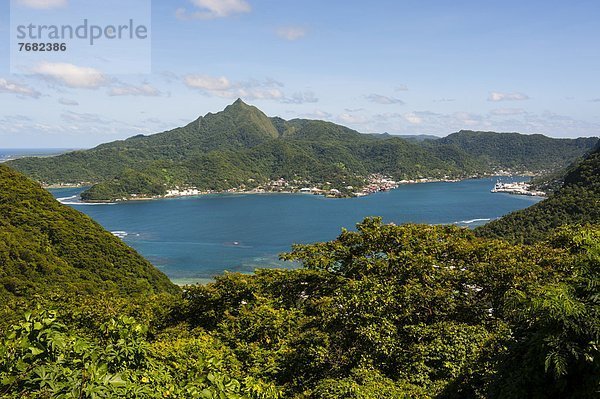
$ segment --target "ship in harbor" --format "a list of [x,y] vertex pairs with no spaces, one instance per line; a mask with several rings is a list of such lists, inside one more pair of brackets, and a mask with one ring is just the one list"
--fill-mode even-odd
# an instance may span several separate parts
[[546,196],[545,192],[533,189],[530,183],[524,182],[519,182],[505,183],[497,181],[494,187],[491,191],[493,193],[506,193],[518,195],[537,196]]

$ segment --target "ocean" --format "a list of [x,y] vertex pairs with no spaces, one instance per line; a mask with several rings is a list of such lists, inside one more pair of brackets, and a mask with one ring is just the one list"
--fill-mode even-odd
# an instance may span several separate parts
[[[288,267],[298,266],[279,261],[278,254],[290,250],[293,243],[309,243],[335,239],[343,228],[353,229],[358,222],[369,216],[381,216],[385,222],[403,223],[410,222],[433,224],[455,224],[459,226],[474,227],[519,209],[525,208],[538,202],[540,198],[490,192],[497,178],[486,178],[450,183],[443,182],[402,185],[399,189],[359,198],[345,199],[333,199],[303,194],[227,194],[146,201],[134,201],[115,204],[82,204],[78,202],[79,189],[56,189],[50,191],[61,201],[87,214],[140,253],[178,284],[204,282],[225,271],[252,272],[255,268]],[[527,178],[516,178],[509,181],[523,181]]]
[[20,149],[16,148],[10,149],[4,149],[0,148],[0,163],[5,162],[9,160],[14,159],[31,156],[41,157],[58,155],[73,150],[71,149],[60,148],[52,149],[45,148],[43,149]]

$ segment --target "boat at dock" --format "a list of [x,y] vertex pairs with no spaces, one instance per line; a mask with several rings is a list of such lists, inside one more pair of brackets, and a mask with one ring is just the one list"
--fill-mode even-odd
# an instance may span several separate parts
[[494,187],[491,191],[493,193],[506,193],[518,195],[537,196],[546,196],[546,193],[542,191],[532,189],[531,184],[524,182],[502,183],[504,182],[497,181]]

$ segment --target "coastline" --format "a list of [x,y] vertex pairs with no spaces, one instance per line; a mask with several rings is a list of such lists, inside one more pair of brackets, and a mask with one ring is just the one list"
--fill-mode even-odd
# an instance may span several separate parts
[[[192,190],[188,193],[170,194],[151,196],[144,196],[136,195],[125,198],[110,200],[81,200],[82,203],[98,204],[109,203],[117,203],[133,201],[146,201],[183,198],[192,197],[198,197],[208,195],[221,195],[225,194],[234,195],[274,195],[279,194],[296,195],[310,195],[321,196],[330,199],[345,199],[365,197],[377,193],[390,191],[398,188],[402,185],[430,183],[438,183],[442,182],[453,183],[466,180],[479,178],[483,178],[486,176],[479,176],[477,177],[469,177],[458,179],[446,179],[428,178],[408,180],[402,180],[396,183],[392,186],[367,192],[352,193],[352,195],[345,195],[340,193],[339,190],[333,189],[329,191],[319,189],[309,192],[303,191],[299,189],[275,190],[271,191],[256,188],[247,190],[231,189],[218,191],[210,190],[206,191]],[[88,184],[74,184],[70,185],[64,184],[56,184],[43,187],[48,188],[75,188],[88,186]],[[335,190],[335,194],[330,192]]]
[[[480,179],[497,177],[501,176],[510,178],[521,177],[531,177],[536,175],[531,173],[503,174],[496,173],[481,175],[471,176],[460,178],[426,178],[405,180],[401,180],[397,182],[392,181],[393,185],[388,187],[367,192],[352,193],[352,195],[340,195],[339,191],[334,189],[338,194],[331,194],[322,189],[315,192],[302,191],[301,189],[285,189],[269,191],[255,188],[246,190],[232,189],[218,191],[210,190],[203,191],[195,189],[186,189],[175,194],[172,189],[168,194],[163,195],[147,196],[133,195],[129,197],[110,200],[81,200],[81,204],[112,204],[133,201],[147,201],[184,198],[193,197],[199,197],[209,195],[221,195],[225,194],[234,195],[268,195],[283,194],[290,195],[294,194],[307,195],[315,195],[324,197],[330,199],[345,199],[365,197],[380,192],[385,192],[394,190],[404,185],[414,184],[437,183],[455,183],[473,179]],[[91,183],[57,183],[53,184],[41,184],[46,189],[60,189],[89,187]],[[513,195],[521,195],[542,197],[546,196],[536,194],[521,192],[509,192]],[[497,192],[492,189],[491,192]]]
[[76,188],[80,188],[87,187],[93,185],[90,183],[62,183],[48,184],[40,183],[43,189],[59,189]]
[[514,195],[530,196],[534,197],[547,198],[546,192],[534,189],[531,184],[526,182],[506,183],[501,182],[497,181],[494,187],[491,191],[493,193],[504,193]]

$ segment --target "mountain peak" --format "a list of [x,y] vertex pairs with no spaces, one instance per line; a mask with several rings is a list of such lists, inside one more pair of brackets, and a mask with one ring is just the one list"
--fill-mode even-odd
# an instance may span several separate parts
[[259,109],[253,106],[246,103],[240,98],[239,98],[229,105],[225,107],[224,111],[227,112],[236,111],[234,112],[255,110],[256,111],[261,112]]
[[250,105],[245,102],[240,98],[239,98],[225,108],[226,109],[243,109],[252,108],[254,107]]
[[199,120],[202,127],[205,131],[205,137],[213,137],[213,142],[221,142],[226,136],[230,143],[235,142],[243,142],[243,146],[253,146],[269,138],[278,138],[279,132],[270,119],[261,110],[254,106],[245,103],[242,99],[239,98],[229,105],[223,110],[214,114],[210,113]]

